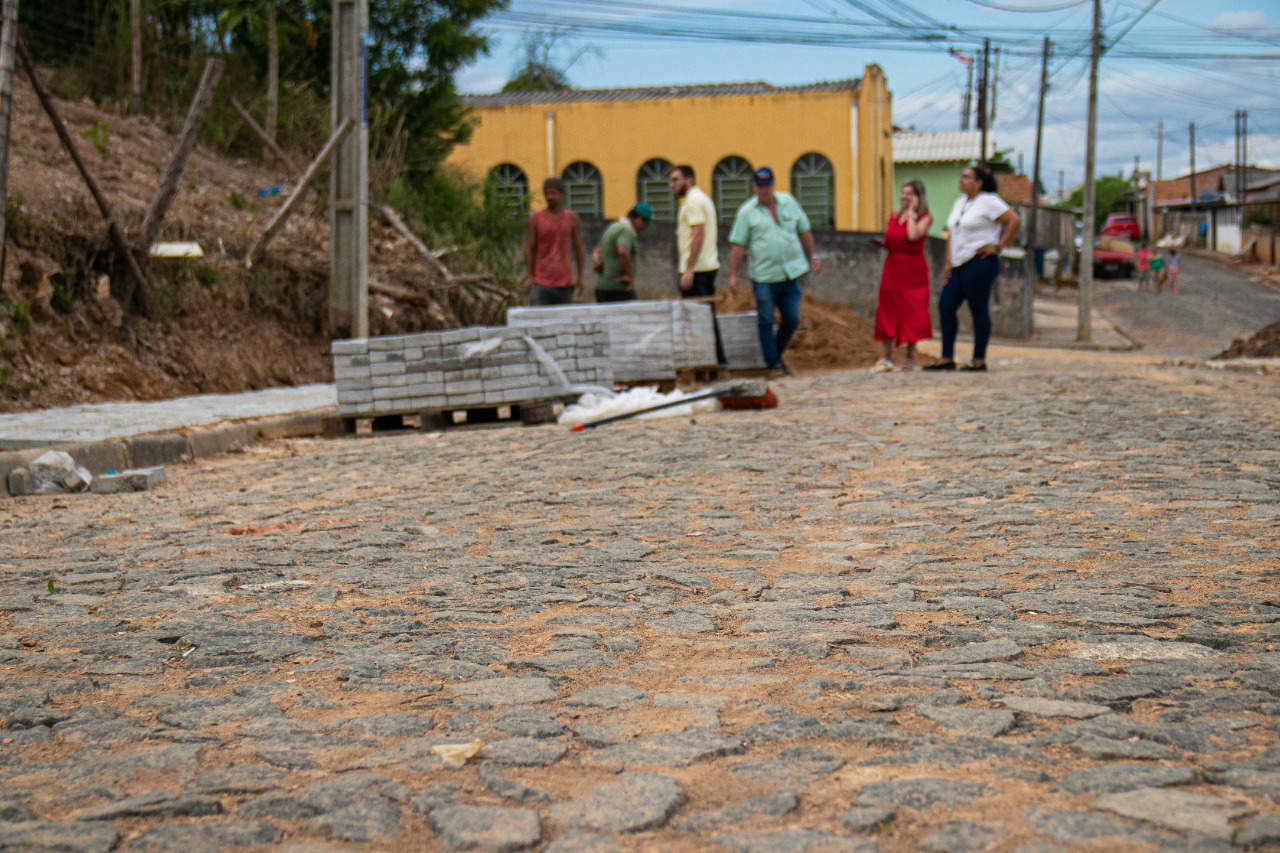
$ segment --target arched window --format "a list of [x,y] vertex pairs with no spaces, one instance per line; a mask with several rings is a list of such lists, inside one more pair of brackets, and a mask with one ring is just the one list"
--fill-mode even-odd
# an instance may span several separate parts
[[649,204],[653,211],[655,222],[675,222],[675,199],[666,180],[672,167],[672,163],[660,158],[655,158],[644,163],[638,171],[636,179],[636,203],[643,202]]
[[506,205],[513,214],[522,214],[528,211],[528,181],[523,171],[515,165],[507,163],[495,167],[489,172],[488,182],[497,198]]
[[579,160],[566,167],[561,176],[566,188],[566,207],[581,216],[600,218],[603,214],[602,191],[602,179],[598,170],[592,164]]
[[793,166],[791,172],[791,188],[793,194],[810,220],[813,229],[834,229],[834,170],[829,160],[820,154],[810,153],[800,157]]
[[712,197],[717,213],[718,223],[732,224],[739,206],[752,196],[752,179],[753,169],[749,162],[739,157],[731,156],[720,161],[715,167],[712,177]]

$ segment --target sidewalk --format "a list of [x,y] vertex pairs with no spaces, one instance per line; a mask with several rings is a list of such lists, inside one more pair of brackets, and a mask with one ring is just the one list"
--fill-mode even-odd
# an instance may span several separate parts
[[26,466],[51,446],[65,451],[93,474],[168,464],[179,460],[214,455],[241,449],[257,439],[319,434],[324,431],[326,419],[336,414],[336,397],[333,385],[322,384],[233,394],[193,396],[163,401],[95,404],[22,413],[0,414],[0,496],[7,496],[9,471]]

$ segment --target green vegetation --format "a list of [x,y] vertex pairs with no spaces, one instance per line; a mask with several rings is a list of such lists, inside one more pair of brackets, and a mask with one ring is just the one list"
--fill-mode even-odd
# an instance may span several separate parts
[[106,120],[99,120],[96,124],[88,128],[83,129],[79,132],[92,143],[96,150],[102,153],[106,153],[110,139],[110,130]]
[[[1100,229],[1109,213],[1127,210],[1126,200],[1133,188],[1131,183],[1123,177],[1104,175],[1096,179],[1095,203],[1096,203],[1095,229]],[[1083,189],[1079,187],[1066,202],[1066,206],[1080,208],[1083,204]]]
[[16,335],[21,336],[26,332],[30,325],[32,314],[31,303],[25,300],[16,299],[0,301],[0,311],[8,315]]

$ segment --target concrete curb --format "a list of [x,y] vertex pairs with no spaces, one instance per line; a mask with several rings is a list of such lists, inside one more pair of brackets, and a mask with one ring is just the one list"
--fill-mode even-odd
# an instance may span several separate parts
[[242,449],[255,441],[333,434],[338,418],[336,407],[284,415],[276,415],[188,428],[167,432],[124,437],[92,442],[69,444],[0,452],[0,496],[9,497],[8,476],[10,471],[26,466],[48,450],[62,450],[95,475],[104,474],[109,469],[121,471],[133,468],[146,468],[217,455]]

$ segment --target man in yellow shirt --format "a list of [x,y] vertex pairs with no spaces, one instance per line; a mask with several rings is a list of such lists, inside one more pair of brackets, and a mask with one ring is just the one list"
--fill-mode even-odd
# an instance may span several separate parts
[[713,201],[696,185],[694,169],[689,165],[680,165],[672,168],[668,176],[668,184],[679,204],[677,221],[678,263],[678,284],[682,298],[707,302],[712,308],[718,362],[722,367],[727,364],[714,315],[715,282],[719,268],[717,215]]

